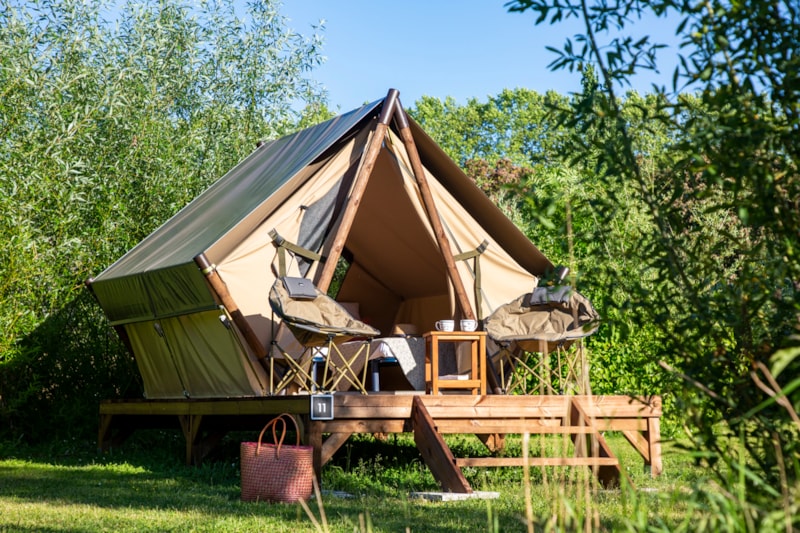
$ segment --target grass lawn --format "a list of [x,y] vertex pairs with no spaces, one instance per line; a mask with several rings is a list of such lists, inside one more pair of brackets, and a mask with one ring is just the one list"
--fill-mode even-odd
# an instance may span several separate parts
[[[533,516],[537,531],[548,523],[558,529],[583,529],[588,520],[592,530],[618,531],[630,525],[660,524],[668,529],[684,519],[686,491],[703,474],[669,445],[664,443],[664,475],[653,479],[644,471],[641,459],[620,435],[608,434],[607,439],[636,488],[631,490],[605,490],[596,486],[586,468],[530,469],[528,482],[523,468],[465,468],[463,472],[475,490],[499,492],[499,499],[450,502],[431,502],[410,497],[411,493],[440,490],[421,458],[410,435],[397,435],[381,441],[370,436],[354,436],[323,469],[323,507],[329,531],[422,532],[527,531],[526,512]],[[0,443],[0,531],[74,532],[105,531],[172,531],[181,532],[258,531],[279,532],[320,531],[299,504],[246,503],[240,501],[238,442],[253,439],[258,435],[242,434],[228,436],[217,453],[197,468],[183,465],[184,443],[180,432],[141,431],[120,447],[105,455],[96,454],[93,441],[52,442],[32,447],[8,442]],[[455,456],[486,455],[486,451],[474,436],[447,436]],[[558,438],[531,437],[532,448],[542,445],[552,450],[562,445]],[[522,439],[510,435],[507,450],[519,454]],[[314,500],[309,505],[319,521],[321,512]]]

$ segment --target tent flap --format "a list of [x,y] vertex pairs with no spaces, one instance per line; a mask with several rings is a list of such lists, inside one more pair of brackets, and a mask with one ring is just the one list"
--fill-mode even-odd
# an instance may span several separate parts
[[91,286],[94,293],[104,310],[109,321],[114,325],[161,318],[216,308],[217,304],[197,266],[193,262],[186,265],[108,280],[94,281]]

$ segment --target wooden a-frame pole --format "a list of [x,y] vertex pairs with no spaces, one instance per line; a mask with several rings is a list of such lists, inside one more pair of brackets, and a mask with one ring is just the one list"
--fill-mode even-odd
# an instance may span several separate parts
[[376,127],[362,158],[360,169],[354,181],[353,188],[335,235],[332,246],[328,253],[322,269],[316,280],[317,287],[326,293],[334,276],[335,269],[357,212],[359,206],[390,123],[399,92],[395,89],[390,89],[383,103]]
[[461,278],[458,272],[450,245],[439,216],[410,128],[407,116],[398,99],[395,108],[395,117],[400,131],[400,135],[409,157],[413,173],[416,179],[429,220],[432,226],[453,287],[464,318],[469,319],[475,319],[475,315],[471,306]]
[[337,264],[353,222],[393,115],[397,121],[400,131],[401,138],[407,151],[423,202],[435,235],[460,307],[465,318],[470,319],[476,318],[457,270],[451,248],[437,211],[409,125],[407,116],[398,99],[399,92],[395,89],[390,89],[382,107],[375,130],[364,153],[359,171],[354,181],[354,185],[323,267],[316,280],[317,287],[324,292],[329,288]]
[[231,296],[225,283],[219,275],[214,264],[213,266],[203,252],[194,258],[195,262],[205,276],[210,286],[216,294],[236,325],[242,333],[247,344],[253,351],[258,360],[268,369],[263,361],[268,355],[265,348]]

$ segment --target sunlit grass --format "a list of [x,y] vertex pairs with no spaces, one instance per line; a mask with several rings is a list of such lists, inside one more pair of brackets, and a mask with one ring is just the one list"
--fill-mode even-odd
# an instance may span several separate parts
[[[183,438],[172,433],[142,432],[124,446],[104,455],[95,455],[93,443],[69,442],[36,447],[0,445],[0,531],[317,531],[313,523],[299,505],[245,503],[239,500],[238,441],[250,439],[249,435],[231,436],[217,454],[197,468],[182,464]],[[439,487],[422,461],[410,435],[397,435],[381,441],[370,436],[356,436],[341,449],[323,472],[323,502],[330,531],[527,531],[524,475],[521,468],[465,468],[463,472],[475,490],[498,492],[499,499],[450,502],[430,502],[410,497],[413,492],[438,491]],[[586,468],[530,469],[530,507],[535,523],[557,529],[583,528],[587,523],[595,530],[615,531],[636,523],[679,523],[685,508],[679,496],[703,474],[666,446],[664,475],[652,479],[644,469],[641,459],[622,437],[608,437],[636,491],[602,490]],[[486,455],[486,448],[473,436],[446,437],[456,456]],[[520,437],[508,437],[508,453],[519,453]],[[552,438],[539,443],[555,453],[562,443]],[[315,502],[310,503],[311,510],[319,515]],[[532,450],[539,437],[531,437]]]

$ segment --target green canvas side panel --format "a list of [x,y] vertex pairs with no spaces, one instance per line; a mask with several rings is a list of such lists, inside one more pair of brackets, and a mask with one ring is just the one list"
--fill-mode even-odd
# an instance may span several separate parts
[[180,267],[146,273],[149,284],[148,290],[152,297],[154,317],[162,317],[179,315],[202,310],[214,310],[217,306],[204,276],[196,264],[193,262]]
[[259,364],[244,348],[235,329],[225,325],[230,323],[230,316],[218,310],[167,318],[162,320],[129,324],[125,326],[133,347],[137,364],[144,381],[145,395],[148,399],[199,398],[264,395],[267,388],[267,376]]
[[164,398],[184,398],[184,388],[171,355],[166,339],[158,333],[155,322],[150,321],[128,324],[124,326],[131,343],[136,361],[143,380],[145,395],[147,399]]
[[194,398],[208,398],[238,396],[263,396],[267,389],[267,381],[265,372],[257,363],[249,358],[228,316],[217,310],[174,317],[161,321],[163,329],[169,343],[176,367],[189,397]]
[[109,282],[93,282],[91,288],[111,324],[115,325],[124,323],[149,320],[153,318],[153,313],[148,292],[146,288],[146,279],[142,276],[131,276]]

